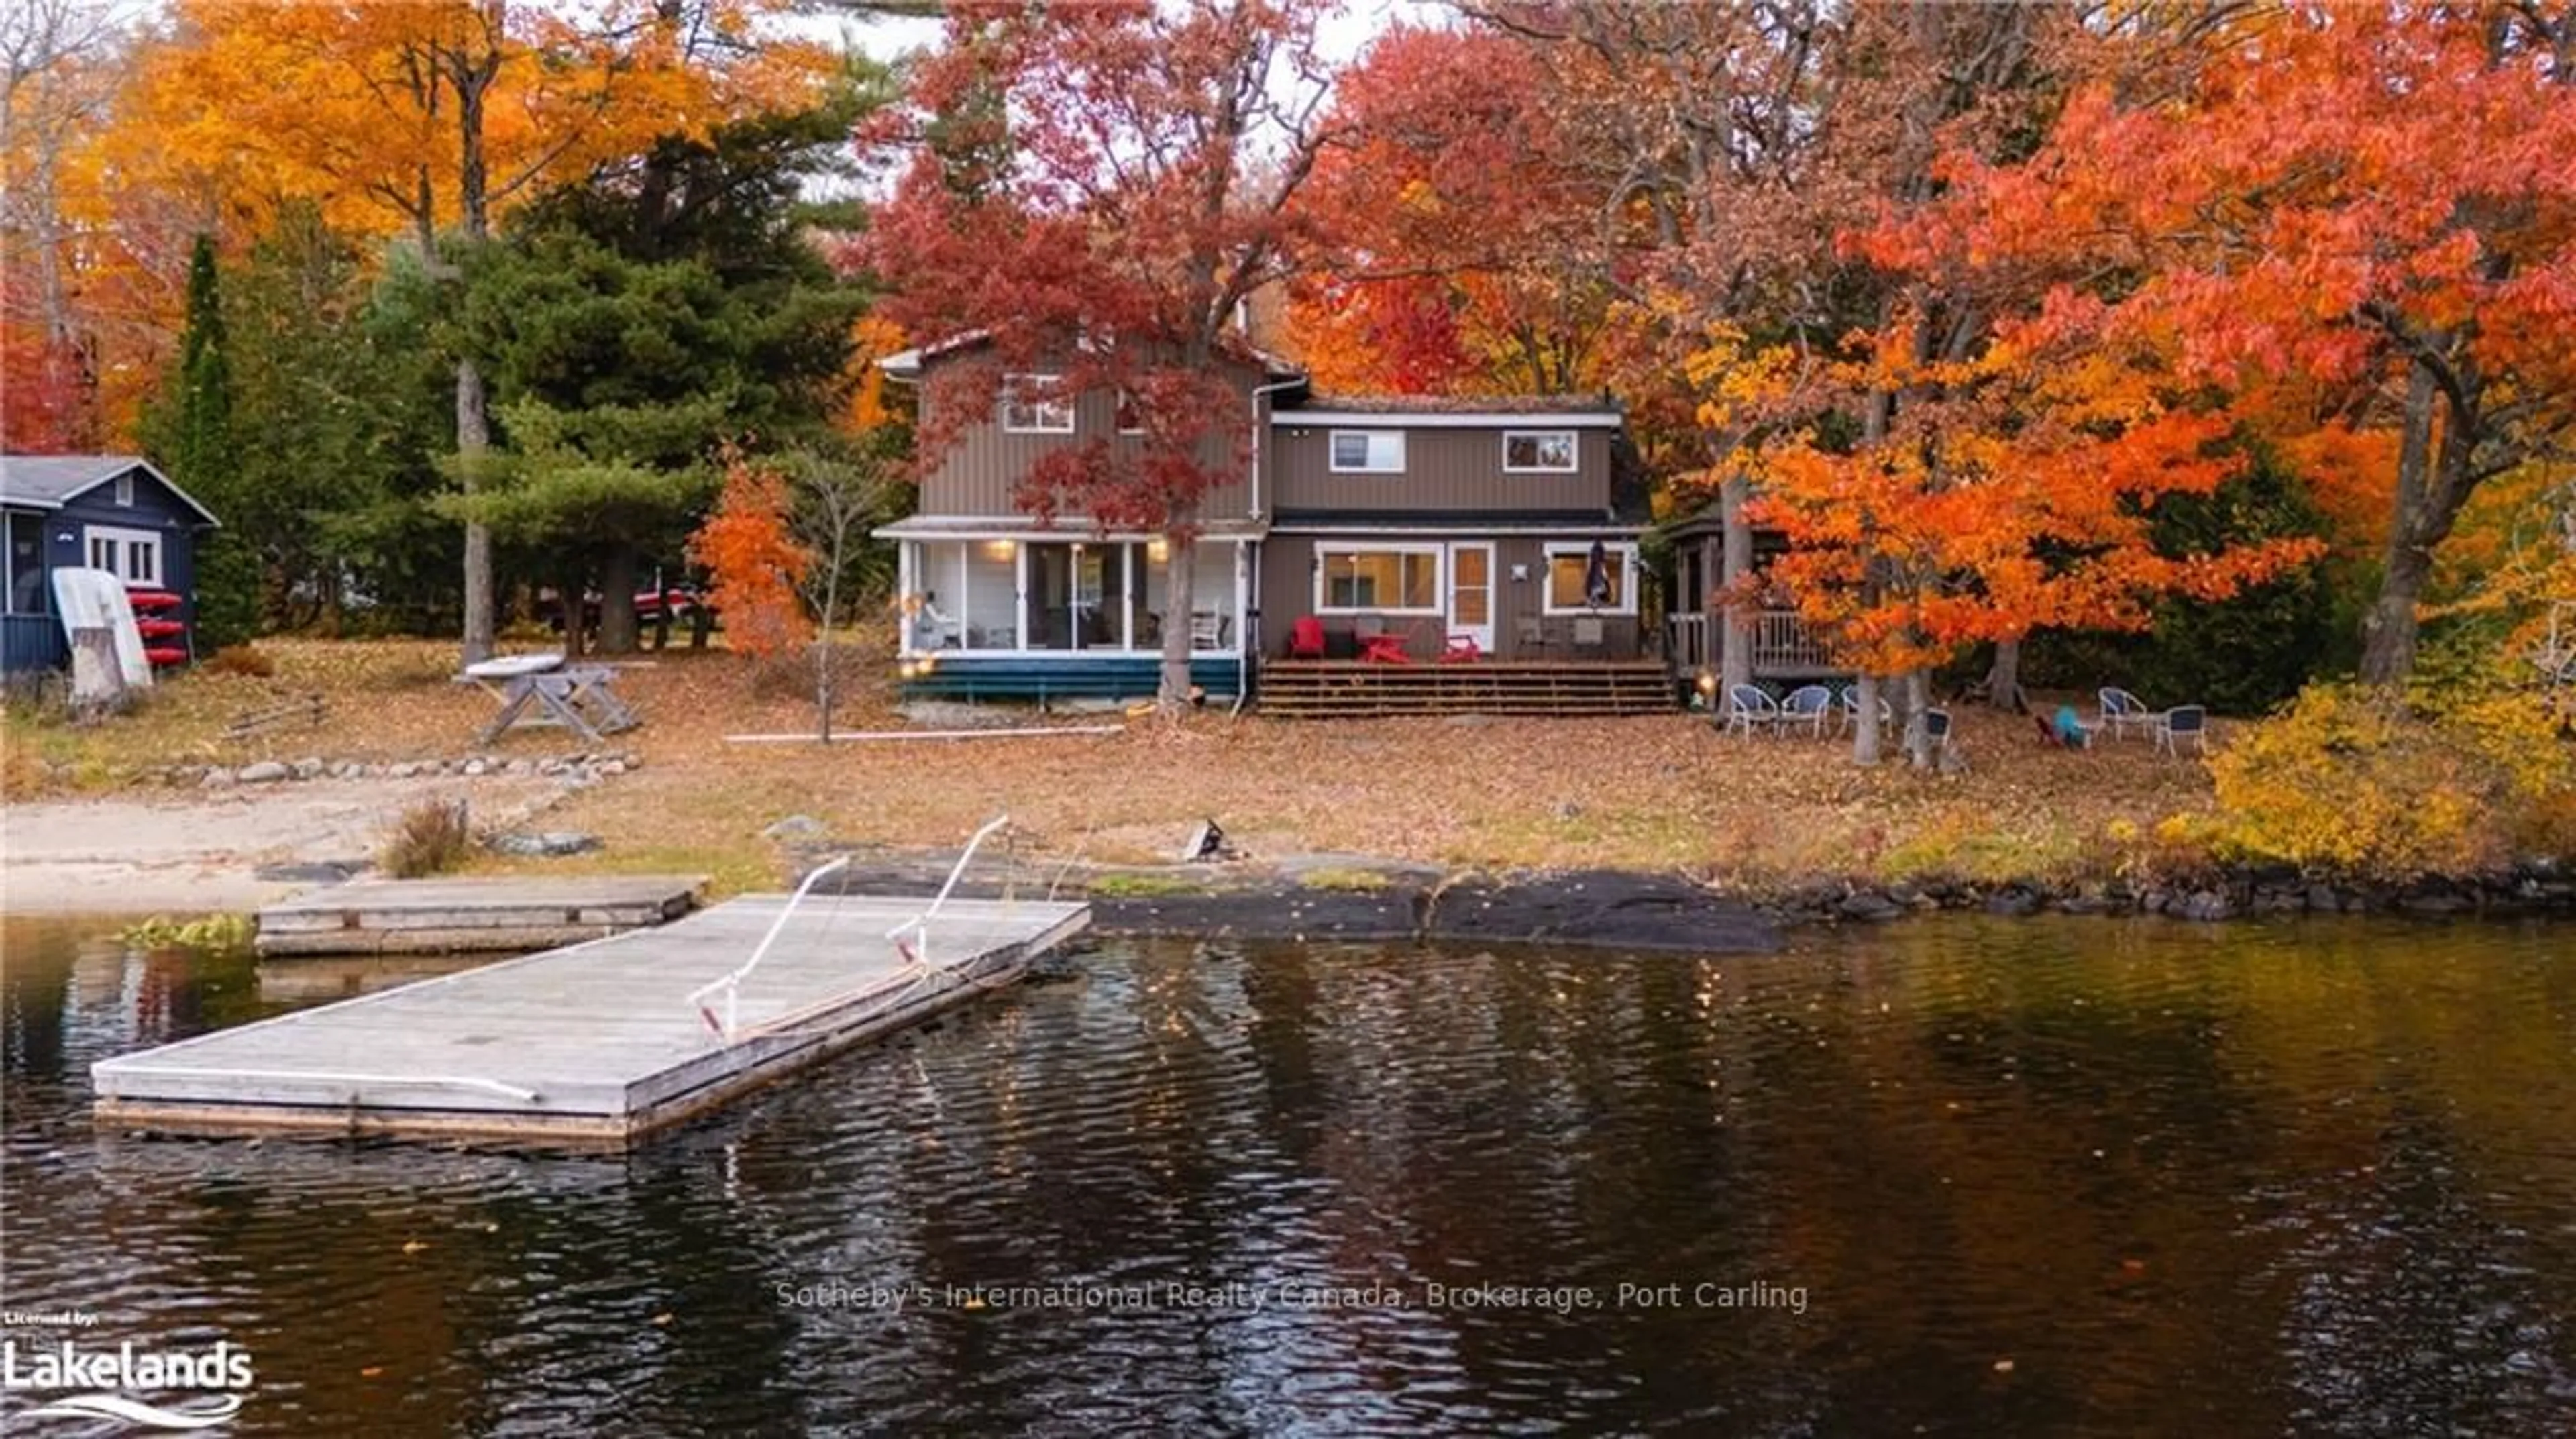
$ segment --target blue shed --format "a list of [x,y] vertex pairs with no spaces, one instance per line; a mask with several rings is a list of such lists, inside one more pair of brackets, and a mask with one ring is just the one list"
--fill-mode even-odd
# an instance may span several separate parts
[[217,517],[138,456],[0,456],[0,512],[6,523],[5,569],[0,569],[6,611],[0,611],[0,671],[15,672],[60,666],[67,661],[67,645],[53,611],[51,572],[58,567],[91,567],[115,572],[134,591],[163,591],[181,597],[178,619],[194,633],[194,548],[198,532],[218,525]]

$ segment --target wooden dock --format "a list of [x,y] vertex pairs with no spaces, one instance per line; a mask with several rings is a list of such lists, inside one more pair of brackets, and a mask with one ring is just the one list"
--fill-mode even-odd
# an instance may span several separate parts
[[523,951],[567,944],[665,923],[694,908],[704,876],[585,876],[581,877],[506,877],[363,881],[321,888],[259,910],[255,950],[261,956]]
[[1085,929],[1090,911],[1081,904],[949,900],[913,940],[915,960],[887,934],[925,911],[925,900],[816,895],[795,906],[760,964],[740,973],[788,902],[785,896],[746,896],[680,920],[314,1008],[92,1065],[99,1122],[118,1128],[236,1135],[288,1131],[494,1140],[585,1147],[620,1147],[850,1047],[908,1026],[1021,975],[1029,961]]

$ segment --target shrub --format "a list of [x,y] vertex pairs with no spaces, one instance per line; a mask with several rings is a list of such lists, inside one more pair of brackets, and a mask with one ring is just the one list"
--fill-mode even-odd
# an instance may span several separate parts
[[2498,691],[2465,695],[2426,713],[2394,698],[2352,685],[2310,686],[2280,715],[2247,727],[2210,763],[2219,807],[2212,848],[2227,858],[2382,881],[2498,871],[2525,853],[2564,853],[2576,782],[2576,755],[2543,705],[2529,692]]
[[250,644],[228,646],[218,650],[204,663],[203,668],[210,673],[269,678],[276,674],[276,661],[270,656]]
[[389,876],[400,879],[418,878],[442,873],[455,867],[466,855],[470,842],[467,807],[463,800],[428,799],[405,809],[380,857],[380,866]]

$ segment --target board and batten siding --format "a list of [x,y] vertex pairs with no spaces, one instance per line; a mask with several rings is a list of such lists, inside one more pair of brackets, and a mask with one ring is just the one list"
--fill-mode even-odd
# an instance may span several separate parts
[[[1611,428],[1577,428],[1577,467],[1573,472],[1506,472],[1502,461],[1505,431],[1562,429],[1542,420],[1483,428],[1411,426],[1403,415],[1387,415],[1367,424],[1328,425],[1274,424],[1270,434],[1275,513],[1368,511],[1570,512],[1609,511],[1611,503]],[[1371,473],[1334,472],[1330,465],[1330,435],[1336,430],[1393,430],[1405,434],[1405,466],[1401,472]]]
[[[917,514],[947,517],[1026,517],[1016,498],[1020,482],[1045,455],[1059,449],[1077,448],[1105,439],[1114,447],[1141,447],[1141,438],[1117,435],[1115,396],[1104,391],[1077,396],[1074,431],[1061,434],[1008,433],[1001,426],[999,409],[966,427],[960,438],[922,480]],[[1201,520],[1243,519],[1251,510],[1249,435],[1236,438],[1210,435],[1199,446],[1200,465],[1232,471],[1238,478],[1207,492]],[[1252,401],[1259,376],[1251,367],[1231,366],[1239,392]],[[1268,398],[1261,396],[1254,424],[1266,424]]]
[[[1546,549],[1549,544],[1589,546],[1590,538],[1520,535],[1485,537],[1462,534],[1273,535],[1263,545],[1259,594],[1264,653],[1273,659],[1284,656],[1296,618],[1314,614],[1318,549],[1490,542],[1494,545],[1494,658],[1515,660],[1634,659],[1645,653],[1637,615],[1602,611],[1603,646],[1578,652],[1573,645],[1576,615],[1545,613]],[[1409,656],[1432,661],[1446,648],[1446,593],[1441,594],[1442,615],[1385,615],[1385,629],[1404,636]],[[1356,615],[1336,614],[1320,617],[1327,633],[1353,633]],[[1522,619],[1538,622],[1543,643],[1533,649],[1519,641]],[[1514,566],[1522,566],[1527,579],[1513,580]]]

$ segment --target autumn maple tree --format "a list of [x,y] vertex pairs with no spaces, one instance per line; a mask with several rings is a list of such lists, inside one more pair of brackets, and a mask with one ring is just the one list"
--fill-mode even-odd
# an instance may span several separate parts
[[[925,391],[918,458],[931,465],[970,425],[994,413],[1007,374],[1043,372],[1057,377],[1041,400],[1112,390],[1124,395],[1144,433],[1133,443],[1094,442],[1051,449],[1021,480],[1021,501],[1036,514],[1164,536],[1169,614],[1190,614],[1193,558],[1206,493],[1244,473],[1253,415],[1225,363],[1247,361],[1237,323],[1243,304],[1301,263],[1310,234],[1290,203],[1311,174],[1327,130],[1317,119],[1326,88],[1314,50],[1315,0],[1133,0],[1075,6],[964,2],[947,7],[946,43],[916,66],[905,105],[865,135],[872,152],[898,157],[901,175],[856,258],[891,287],[883,312],[924,342],[957,341]],[[1164,625],[1159,699],[1174,708],[1189,698],[1188,626]]]

